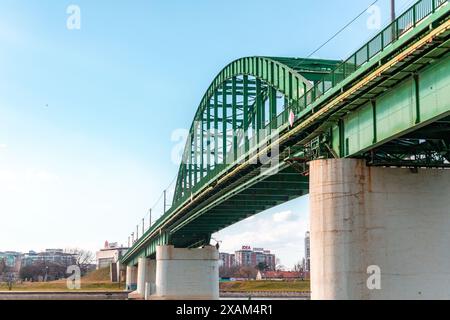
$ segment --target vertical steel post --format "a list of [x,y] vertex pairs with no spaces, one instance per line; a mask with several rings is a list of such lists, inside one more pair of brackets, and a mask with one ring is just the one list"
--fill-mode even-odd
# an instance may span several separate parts
[[[304,108],[306,108],[308,104],[307,103],[307,88],[305,83],[302,83],[303,87],[303,94],[304,104]],[[297,90],[299,90],[299,86],[297,86]],[[298,81],[297,82],[298,84]]]
[[256,102],[256,114],[257,112],[256,119],[256,129],[257,141],[259,144],[260,140],[260,132],[262,128],[263,118],[263,114],[262,116],[263,110],[262,88],[261,81],[258,77],[256,80],[256,98],[255,96]]
[[414,80],[414,86],[415,98],[416,114],[416,118],[415,123],[418,124],[421,122],[421,115],[420,96],[420,87],[419,76],[418,74],[414,74],[413,78]]
[[222,139],[222,144],[223,152],[222,150],[223,160],[223,164],[227,164],[227,81],[224,81],[222,87]]
[[218,120],[219,115],[218,112],[218,94],[216,90],[214,93],[214,167],[215,169],[218,163],[218,125],[219,127]]
[[249,109],[248,104],[248,76],[244,74],[243,79],[243,122],[244,136],[245,152],[249,151],[248,131],[249,125],[249,117],[248,113]]
[[192,156],[192,142],[193,144],[192,131],[190,134],[189,140],[190,138],[189,149],[189,155],[188,159],[189,163],[188,167],[189,181],[189,187],[190,191],[192,189],[194,185],[193,180],[193,175]]
[[237,159],[237,142],[238,144],[237,137],[237,94],[236,81],[236,77],[233,77],[232,80],[232,127],[233,133],[232,131],[233,143],[233,149],[234,161],[238,160]]
[[343,158],[345,157],[345,136],[344,121],[341,119],[338,124],[339,126],[339,145],[340,157]]
[[194,120],[193,135],[193,143],[194,147],[193,148],[193,152],[194,178],[194,184],[196,185],[198,181],[198,126],[199,124],[197,120]]
[[187,159],[186,159],[184,164],[183,165],[183,188],[184,194],[187,191],[188,187],[188,177],[187,173],[188,169],[187,166]]
[[277,106],[277,96],[276,98],[277,93],[276,89],[274,87],[270,87],[269,90],[269,120],[271,132],[273,131],[271,130],[276,128]]
[[204,132],[204,111],[201,116],[200,127],[200,150],[199,154],[200,158],[200,181],[203,179],[204,175],[204,137],[205,139]]
[[210,98],[208,98],[207,103],[207,174],[209,174],[209,172],[211,169],[211,103]]
[[373,99],[371,101],[372,108],[373,126],[373,144],[377,143],[378,142],[377,131],[377,118],[376,101],[377,100]]

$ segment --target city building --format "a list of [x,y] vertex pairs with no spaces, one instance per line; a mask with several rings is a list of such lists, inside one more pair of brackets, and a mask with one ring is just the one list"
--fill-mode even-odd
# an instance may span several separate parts
[[65,253],[63,249],[47,249],[43,252],[38,253],[34,251],[30,251],[23,255],[21,266],[27,266],[39,263],[50,264],[54,264],[64,266],[76,265],[76,259],[75,254]]
[[235,254],[224,253],[220,253],[219,256],[220,261],[219,259],[220,266],[228,269],[236,265],[235,258]]
[[0,258],[4,263],[4,267],[5,267],[0,275],[0,281],[7,281],[10,279],[17,279],[19,276],[20,269],[21,267],[22,253],[18,252],[10,251],[6,251],[8,252],[0,252]]
[[3,260],[5,264],[6,267],[16,269],[18,264],[20,269],[20,264],[22,256],[22,253],[10,251],[6,251],[8,252],[0,252],[0,260]]
[[264,264],[268,270],[275,270],[276,266],[276,260],[275,255],[268,250],[261,248],[255,248],[253,249],[249,246],[242,246],[241,250],[235,251],[235,261],[236,265],[241,266],[247,266],[256,267],[261,264]]
[[304,266],[304,270],[307,274],[308,273],[311,271],[310,268],[310,233],[308,230],[305,235],[304,246],[305,244],[305,253]]
[[275,270],[276,266],[275,254],[271,254],[270,250],[266,250],[262,248],[253,248],[254,256],[255,254],[256,266],[257,266],[261,264],[265,265],[270,270]]
[[106,268],[110,267],[110,278],[112,282],[121,282],[125,277],[124,269],[121,264],[120,260],[124,254],[128,251],[129,248],[118,244],[117,242],[111,242],[105,241],[104,248],[96,253],[97,264],[96,268],[99,269]]

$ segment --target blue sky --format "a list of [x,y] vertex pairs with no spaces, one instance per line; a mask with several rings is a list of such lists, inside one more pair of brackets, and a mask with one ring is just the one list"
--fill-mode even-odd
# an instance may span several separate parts
[[[239,57],[257,55],[303,57],[308,55],[354,17],[370,5],[374,0],[331,0],[325,1],[287,0],[274,1],[256,0],[210,0],[122,1],[0,0],[0,215],[2,219],[0,235],[0,250],[38,250],[50,247],[83,247],[95,251],[106,240],[126,243],[128,236],[176,175],[179,165],[170,160],[174,144],[170,137],[175,130],[189,127],[201,97],[213,78],[226,64]],[[215,236],[227,252],[237,249],[242,245],[268,248],[278,254],[282,264],[290,267],[303,256],[303,236],[308,226],[308,198],[304,197],[224,230]],[[377,31],[366,28],[370,14],[364,14],[347,30],[313,56],[323,58],[344,59]],[[77,4],[81,10],[81,30],[67,30],[67,6]],[[389,19],[388,0],[379,0],[382,23]],[[399,10],[412,1],[398,0]]]

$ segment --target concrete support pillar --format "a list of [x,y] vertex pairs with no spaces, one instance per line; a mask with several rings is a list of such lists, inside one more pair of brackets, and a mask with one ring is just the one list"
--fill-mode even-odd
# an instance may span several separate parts
[[126,290],[131,291],[132,291],[136,290],[137,286],[137,267],[133,266],[127,266],[126,273]]
[[139,258],[138,262],[137,281],[137,295],[142,298],[145,296],[146,283],[156,283],[156,261],[146,258]]
[[219,300],[219,265],[218,267],[219,253],[215,247],[209,246],[199,249],[182,249],[171,246],[158,246],[156,254],[157,261],[156,276],[156,299],[181,299],[194,300],[198,299],[207,300]]
[[311,273],[312,299],[450,299],[450,256],[449,252],[450,236],[450,170],[422,169],[415,173],[408,169],[380,168],[367,168],[364,161],[351,159],[315,160],[310,167]]

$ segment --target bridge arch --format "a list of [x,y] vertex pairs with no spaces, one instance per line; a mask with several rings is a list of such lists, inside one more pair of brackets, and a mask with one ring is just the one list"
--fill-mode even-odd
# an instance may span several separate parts
[[272,130],[288,123],[289,114],[293,107],[297,105],[297,111],[301,111],[301,105],[306,106],[309,102],[299,103],[300,98],[307,99],[306,93],[327,75],[334,70],[342,61],[295,58],[261,57],[246,57],[233,61],[220,71],[206,91],[198,107],[188,135],[179,170],[173,199],[174,203],[181,202],[190,197],[216,177],[223,170],[241,161],[242,157],[250,153],[271,136]]

